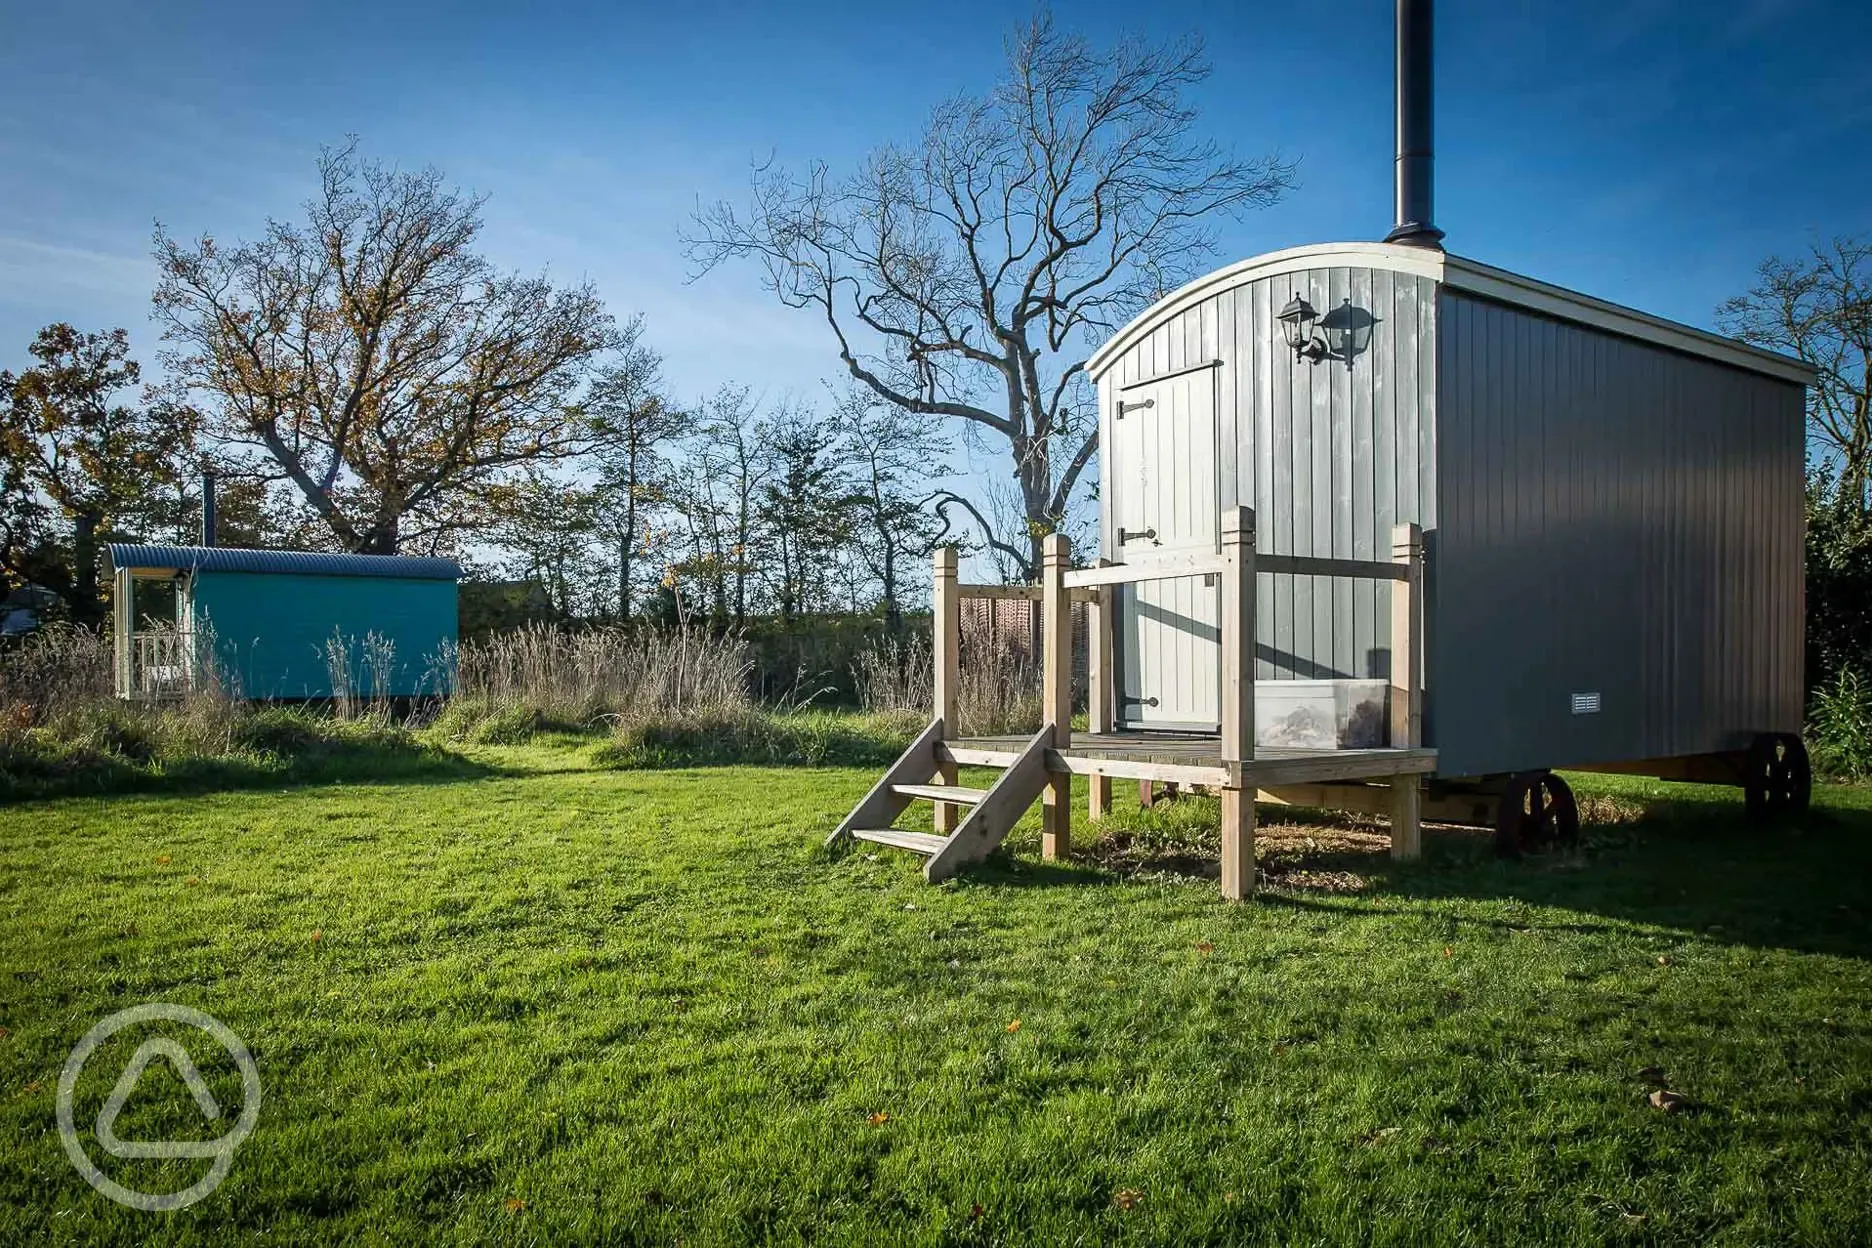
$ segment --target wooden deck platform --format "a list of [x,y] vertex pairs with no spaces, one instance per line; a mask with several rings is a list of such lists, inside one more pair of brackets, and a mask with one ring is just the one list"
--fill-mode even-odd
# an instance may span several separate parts
[[[1164,732],[1073,732],[1069,746],[1048,750],[1046,760],[1048,771],[1229,788],[1257,788],[1347,780],[1366,780],[1433,772],[1436,764],[1436,750],[1423,748],[1318,750],[1259,747],[1252,759],[1231,765],[1224,763],[1220,735]],[[1013,734],[946,739],[936,748],[939,759],[956,765],[1009,766],[1029,743],[1026,735]]]

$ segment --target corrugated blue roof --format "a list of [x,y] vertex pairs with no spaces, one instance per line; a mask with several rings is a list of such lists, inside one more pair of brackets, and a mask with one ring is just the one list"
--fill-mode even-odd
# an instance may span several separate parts
[[459,580],[462,571],[456,560],[445,558],[292,551],[267,551],[242,548],[113,543],[107,547],[113,567],[183,571],[270,573],[349,577],[378,577],[412,579]]

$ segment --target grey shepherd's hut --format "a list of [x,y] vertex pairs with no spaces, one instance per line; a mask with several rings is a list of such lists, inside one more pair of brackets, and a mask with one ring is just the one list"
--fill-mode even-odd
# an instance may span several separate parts
[[[1065,851],[1070,775],[1089,776],[1094,817],[1111,801],[1111,780],[1212,787],[1222,794],[1222,888],[1235,898],[1252,890],[1256,801],[1388,813],[1396,855],[1417,853],[1420,817],[1493,825],[1507,855],[1571,839],[1578,816],[1559,768],[1598,769],[1742,785],[1753,812],[1804,808],[1811,783],[1799,735],[1803,696],[1803,436],[1808,367],[1799,361],[1447,253],[1431,219],[1431,17],[1429,0],[1397,2],[1396,225],[1383,242],[1297,246],[1229,265],[1170,294],[1113,335],[1088,361],[1099,396],[1102,473],[1097,561],[1076,569],[1065,538],[1051,536],[1040,586],[962,585],[950,550],[935,560],[936,697],[932,724],[833,835],[923,852],[932,880],[988,853],[1038,795],[1045,801],[1043,852]],[[960,599],[1033,597],[1043,604],[1044,724],[1033,736],[965,737],[955,731]],[[1072,731],[1070,604],[1087,604],[1088,732]],[[937,805],[933,834],[889,826],[917,798]],[[959,765],[1002,768],[986,790],[956,784]]]
[[[1425,544],[1423,743],[1437,751],[1437,775],[1466,777],[1552,767],[1659,760],[1745,749],[1762,732],[1797,732],[1801,723],[1804,364],[1428,248],[1396,244],[1333,244],[1282,251],[1235,264],[1179,290],[1115,335],[1089,363],[1100,390],[1104,480],[1101,553],[1128,564],[1217,546],[1222,508],[1252,506],[1258,552],[1367,560],[1390,556],[1393,525],[1418,524]],[[1130,728],[1218,729],[1217,595],[1197,577],[1125,590],[1117,622],[1117,723]],[[1269,574],[1256,594],[1256,681],[1386,679],[1390,670],[1390,582]]]

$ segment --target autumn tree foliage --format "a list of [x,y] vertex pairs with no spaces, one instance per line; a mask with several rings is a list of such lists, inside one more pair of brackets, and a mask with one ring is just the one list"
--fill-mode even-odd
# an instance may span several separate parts
[[592,430],[581,404],[585,382],[620,334],[591,284],[557,288],[546,278],[502,272],[476,251],[483,200],[447,186],[438,171],[407,172],[365,161],[350,144],[322,154],[319,185],[302,222],[269,221],[259,238],[227,245],[208,235],[184,243],[159,226],[154,246],[162,275],[153,301],[168,344],[165,366],[201,399],[213,437],[289,487],[332,544],[352,552],[395,553],[411,542],[435,542],[469,522],[464,500],[525,466],[576,455],[590,446]]
[[[64,322],[42,329],[29,349],[36,362],[17,375],[0,371],[0,456],[4,461],[6,543],[9,569],[17,579],[57,580],[75,619],[92,624],[102,617],[99,549],[109,537],[143,537],[175,525],[185,476],[191,472],[197,425],[196,412],[161,389],[145,386],[123,329],[87,334]],[[69,561],[43,555],[48,542],[69,549]]]

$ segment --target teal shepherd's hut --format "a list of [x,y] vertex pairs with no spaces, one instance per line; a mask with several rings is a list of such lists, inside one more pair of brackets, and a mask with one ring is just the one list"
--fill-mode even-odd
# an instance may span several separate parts
[[[449,558],[255,550],[216,546],[113,544],[108,547],[115,577],[116,693],[127,698],[173,696],[212,682],[237,697],[253,700],[401,697],[447,692],[453,687],[459,565]],[[139,625],[135,587],[150,580],[172,582],[177,593],[174,626]]]

